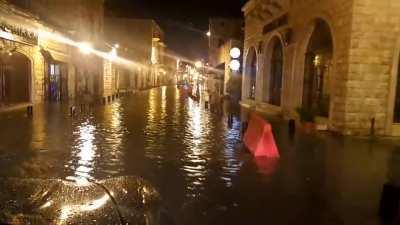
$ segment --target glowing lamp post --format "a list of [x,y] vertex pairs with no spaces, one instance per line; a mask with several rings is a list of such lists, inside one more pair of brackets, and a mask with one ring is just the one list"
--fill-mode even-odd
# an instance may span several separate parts
[[232,59],[229,65],[230,69],[234,71],[239,71],[240,67],[240,63],[239,60],[234,59],[233,61]]
[[239,48],[235,47],[230,50],[231,62],[229,64],[230,69],[233,71],[239,71],[241,66],[240,63],[239,59],[241,55],[241,50]]
[[231,49],[230,52],[230,56],[234,59],[236,59],[240,57],[241,56],[241,52],[239,48],[235,47]]

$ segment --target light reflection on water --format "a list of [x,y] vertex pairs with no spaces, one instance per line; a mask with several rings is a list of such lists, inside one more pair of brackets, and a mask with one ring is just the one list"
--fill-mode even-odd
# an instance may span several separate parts
[[145,156],[149,158],[154,159],[159,166],[163,162],[165,152],[162,151],[163,147],[162,143],[160,143],[160,139],[164,137],[166,131],[165,130],[166,123],[165,119],[165,106],[166,102],[162,103],[166,99],[165,92],[166,91],[162,91],[153,89],[149,91],[147,104],[148,106],[146,113],[146,126],[144,130],[145,138]]
[[[68,106],[56,105],[36,107],[33,118],[26,118],[24,112],[0,118],[0,173],[5,177],[46,178],[68,178],[82,183],[87,179],[100,179],[111,177],[137,175],[148,180],[159,189],[167,204],[173,206],[178,219],[185,214],[188,220],[180,224],[236,224],[246,224],[249,218],[262,223],[267,217],[279,224],[314,224],[330,224],[312,217],[300,218],[310,212],[328,217],[355,218],[346,225],[356,221],[366,224],[363,220],[367,214],[371,219],[376,213],[382,186],[387,180],[387,173],[397,175],[398,168],[387,164],[392,155],[393,143],[381,142],[367,142],[362,139],[340,138],[323,135],[316,137],[297,136],[292,142],[285,135],[286,123],[275,127],[277,143],[282,154],[279,163],[268,160],[256,160],[236,146],[240,137],[240,120],[235,116],[231,127],[226,124],[227,118],[204,109],[204,103],[194,102],[173,86],[145,91],[133,96],[120,99],[104,106],[99,106],[90,113],[80,114],[75,118],[68,117]],[[64,214],[71,213],[67,207]],[[297,204],[291,204],[294,198]],[[86,206],[76,206],[82,209]]]
[[[292,141],[286,135],[286,124],[275,126],[276,140],[282,154],[279,162],[267,160],[256,160],[235,145],[240,141],[240,118],[235,116],[231,127],[227,125],[227,117],[206,110],[203,103],[194,102],[174,87],[166,87],[143,92],[94,109],[90,113],[80,114],[75,118],[69,117],[68,106],[53,104],[36,107],[32,118],[27,118],[23,112],[0,117],[0,171],[3,177],[46,178],[68,178],[82,183],[87,179],[103,179],[109,177],[137,175],[149,181],[159,190],[167,206],[172,207],[177,219],[186,214],[188,220],[178,224],[245,224],[247,220],[262,221],[266,218],[276,224],[332,224],[331,220],[325,222],[324,218],[351,218],[342,224],[370,224],[365,218],[372,218],[377,214],[382,186],[387,180],[387,174],[398,174],[396,168],[388,165],[388,160],[394,157],[390,151],[398,141],[385,141],[367,142],[363,139],[341,138],[326,135],[307,137],[298,136]],[[98,200],[87,205],[88,209],[103,202]],[[309,216],[311,211],[315,215],[323,215],[323,219]],[[71,205],[85,211],[86,205]],[[71,211],[68,207],[64,209],[64,215],[70,215]],[[297,204],[292,204],[294,198]]]
[[76,121],[77,125],[72,135],[73,141],[71,158],[65,166],[67,173],[66,179],[69,180],[75,181],[79,184],[85,185],[90,180],[96,179],[100,177],[110,177],[117,174],[122,174],[124,162],[122,149],[121,145],[123,141],[123,137],[127,134],[126,128],[122,122],[122,109],[120,101],[116,101],[111,105],[104,109],[102,117],[104,119],[102,123],[96,123],[95,120],[97,119],[94,115],[90,115],[81,121]]
[[[228,128],[224,122],[226,117],[217,116],[204,108],[204,102],[196,102],[189,98],[175,87],[163,87],[143,92],[136,96],[118,100],[104,106],[99,106],[91,111],[79,115],[75,118],[61,117],[62,112],[57,111],[58,116],[47,114],[44,110],[42,114],[36,112],[30,146],[36,149],[43,149],[35,160],[27,161],[28,166],[34,162],[48,162],[46,167],[40,165],[37,171],[44,171],[37,176],[43,177],[50,173],[52,177],[58,177],[78,182],[83,185],[89,180],[93,180],[125,175],[137,175],[150,174],[155,177],[155,181],[162,180],[159,174],[167,168],[173,168],[179,182],[183,184],[184,194],[188,197],[195,197],[204,194],[206,183],[215,178],[222,180],[227,187],[231,186],[232,178],[237,175],[241,165],[235,154],[235,145],[239,139],[240,122],[235,118],[232,128]],[[54,165],[61,160],[60,169]]]
[[182,158],[183,165],[182,169],[185,173],[188,184],[187,183],[188,196],[195,197],[202,193],[201,192],[207,173],[206,166],[210,158],[209,152],[207,150],[207,145],[206,140],[208,139],[206,130],[208,130],[206,126],[212,124],[208,124],[208,115],[201,110],[201,105],[191,99],[188,99],[187,106],[187,117],[188,115],[185,131],[185,137],[184,141],[186,145],[191,146],[185,150],[185,154],[183,160]]
[[241,133],[240,134],[241,126],[241,122],[235,117],[234,116],[231,128],[226,128],[224,140],[224,159],[225,164],[222,168],[223,170],[223,174],[221,178],[226,182],[226,187],[231,187],[232,185],[232,177],[237,175],[242,165],[242,163],[237,157],[237,153],[234,151],[238,148],[236,148],[236,144],[239,142]]
[[78,130],[74,134],[78,135],[76,150],[77,152],[76,157],[78,162],[71,161],[70,163],[74,165],[74,176],[69,176],[65,179],[76,181],[78,183],[82,184],[86,183],[88,179],[93,179],[92,173],[94,166],[94,160],[96,153],[97,148],[94,144],[94,140],[95,138],[94,134],[96,130],[95,126],[91,125],[89,120],[86,120],[82,125],[78,126]]

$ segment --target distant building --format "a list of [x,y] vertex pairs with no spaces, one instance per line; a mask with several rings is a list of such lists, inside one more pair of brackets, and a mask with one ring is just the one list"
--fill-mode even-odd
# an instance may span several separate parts
[[120,78],[120,88],[125,89],[138,89],[161,85],[161,78],[167,72],[163,69],[165,54],[164,33],[158,24],[154,20],[148,19],[122,18],[116,17],[107,17],[105,21],[105,31],[107,42],[114,44],[118,43],[120,47],[118,51],[120,55],[133,62],[133,64],[127,65],[121,70],[124,74]]
[[319,0],[299,1],[285,0],[269,1],[251,0],[242,8],[245,15],[245,67],[243,75],[243,88],[242,96],[243,104],[264,111],[289,117],[294,117],[296,108],[301,106],[313,110],[318,114],[317,123],[326,126],[331,130],[350,135],[367,135],[375,128],[375,134],[384,135],[400,135],[400,87],[399,83],[400,29],[400,5],[397,1],[385,0],[374,1],[366,0]]
[[[233,18],[209,18],[209,66],[213,68],[209,72],[209,82],[208,86],[213,90],[218,92],[222,95],[236,95],[231,97],[238,99],[241,94],[240,84],[241,82],[241,75],[240,71],[235,71],[231,70],[230,65],[231,60],[230,51],[231,49],[236,47],[242,51],[243,47],[243,19]],[[237,88],[233,87],[235,82],[239,84]],[[238,60],[241,62],[241,56]]]

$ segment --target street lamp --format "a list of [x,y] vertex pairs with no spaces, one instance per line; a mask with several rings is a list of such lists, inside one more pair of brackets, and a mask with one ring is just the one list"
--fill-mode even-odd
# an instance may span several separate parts
[[211,36],[211,31],[207,31],[206,35],[209,37]]
[[233,71],[239,71],[241,66],[239,59],[241,55],[241,50],[237,47],[233,47],[230,51],[231,60],[229,64],[230,69]]
[[82,42],[78,44],[78,46],[80,50],[82,53],[87,55],[91,53],[93,50],[93,49],[90,43],[84,42]]
[[108,56],[109,60],[112,61],[116,60],[118,56],[117,51],[118,50],[114,47],[113,47]]
[[241,56],[241,52],[239,48],[235,47],[231,49],[230,52],[230,56],[234,59],[236,59],[240,57]]
[[240,64],[239,60],[235,59],[233,61],[232,59],[229,65],[230,68],[234,71],[239,71],[240,67]]

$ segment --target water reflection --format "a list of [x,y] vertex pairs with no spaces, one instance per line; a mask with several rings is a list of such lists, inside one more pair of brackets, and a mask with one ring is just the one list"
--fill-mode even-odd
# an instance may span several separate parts
[[101,166],[103,168],[108,168],[104,171],[106,177],[110,177],[114,175],[123,173],[124,161],[124,157],[123,146],[124,138],[128,132],[126,127],[123,121],[123,108],[120,101],[115,101],[111,106],[104,108],[104,120],[105,122],[101,124],[101,132],[99,132],[98,137],[99,142],[103,142],[100,147],[99,158],[108,160],[101,160],[98,166]]
[[226,124],[225,128],[224,145],[224,149],[223,154],[224,152],[225,165],[222,166],[223,172],[222,178],[226,183],[227,188],[232,186],[232,177],[237,175],[243,163],[237,158],[237,144],[240,140],[241,133],[240,132],[241,124],[240,120],[236,117],[233,118],[231,129],[226,127],[228,127]]
[[32,122],[32,137],[31,144],[32,148],[38,150],[42,150],[46,148],[46,143],[45,145],[46,139],[46,122],[45,113],[41,110],[37,110],[34,115],[34,119]]
[[94,135],[96,130],[95,126],[91,124],[89,120],[87,120],[81,124],[83,125],[78,126],[78,131],[74,132],[78,137],[77,142],[78,140],[78,144],[76,147],[77,154],[76,157],[77,161],[75,164],[74,159],[71,163],[74,167],[74,176],[69,176],[65,179],[75,181],[79,184],[87,184],[89,179],[93,179],[92,172],[94,168],[94,158],[96,154],[96,150],[97,148],[94,144],[95,137]]
[[190,147],[185,150],[184,158],[182,160],[183,164],[182,170],[186,173],[187,187],[187,196],[196,197],[201,194],[204,187],[204,183],[206,179],[207,172],[206,168],[207,164],[210,159],[210,155],[207,149],[208,130],[206,126],[209,125],[208,116],[201,108],[200,104],[196,103],[192,99],[188,99],[187,106],[187,117],[188,115],[185,131],[185,136],[184,143]]
[[162,150],[164,147],[163,140],[165,139],[167,122],[166,119],[166,96],[166,87],[163,87],[160,92],[160,89],[153,89],[149,91],[148,98],[146,114],[146,126],[144,130],[145,137],[145,156],[151,159],[155,159],[158,166],[161,166],[166,152]]
[[[277,143],[282,154],[279,163],[254,159],[237,145],[240,138],[240,118],[247,119],[246,113],[234,117],[230,127],[226,124],[227,118],[204,108],[204,104],[193,101],[174,87],[163,87],[120,99],[104,106],[97,106],[90,115],[81,114],[74,118],[68,117],[68,108],[63,109],[58,105],[51,110],[43,110],[43,115],[36,111],[32,119],[17,115],[11,118],[0,118],[0,165],[3,176],[67,178],[83,184],[89,179],[100,179],[125,175],[137,175],[150,181],[160,190],[168,206],[173,207],[177,216],[186,215],[189,221],[181,224],[245,224],[250,217],[255,221],[264,221],[267,217],[274,224],[332,224],[329,218],[337,218],[338,224],[370,224],[366,219],[376,217],[380,193],[387,178],[394,183],[399,183],[398,160],[388,161],[388,148],[394,144],[383,144],[379,142],[371,146],[363,140],[345,139],[323,135],[316,137],[304,137],[298,134],[292,143],[288,141],[286,124],[273,125]],[[86,208],[75,202],[72,208]],[[64,215],[70,214],[72,209],[66,207]],[[182,206],[194,203],[192,208]],[[297,204],[290,204],[294,199]],[[317,218],[313,215],[323,215]]]
[[164,118],[165,118],[166,114],[167,96],[166,95],[167,87],[165,86],[164,85],[161,89],[161,117]]

